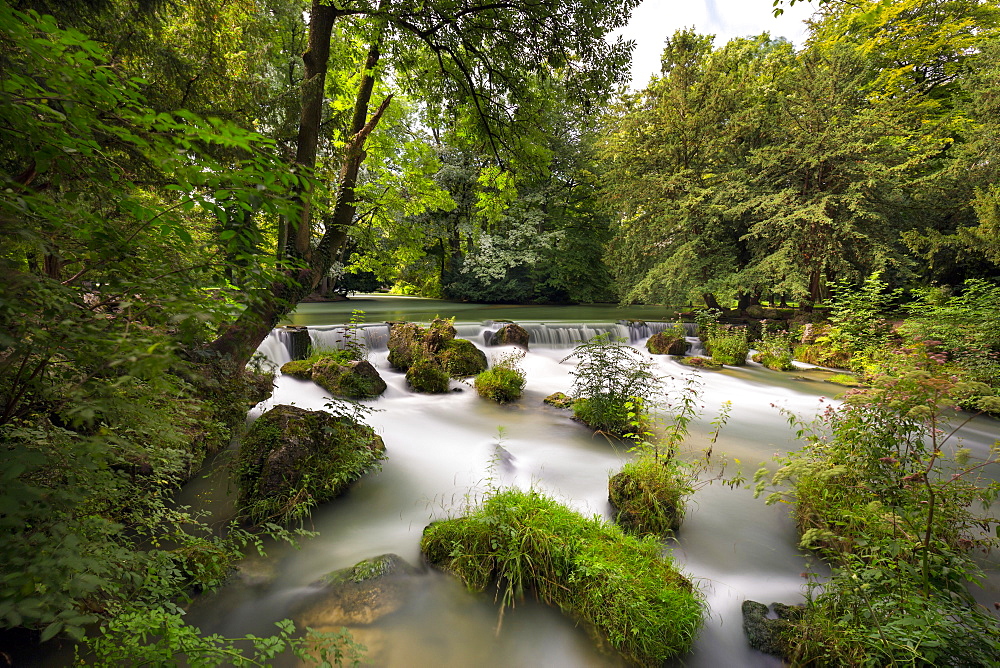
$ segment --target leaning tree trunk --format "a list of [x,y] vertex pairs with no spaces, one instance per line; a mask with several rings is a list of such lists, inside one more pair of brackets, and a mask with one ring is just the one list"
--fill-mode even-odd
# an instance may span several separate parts
[[[286,221],[283,239],[279,240],[279,257],[296,260],[297,268],[286,260],[284,273],[267,288],[254,296],[254,302],[209,345],[211,350],[241,365],[246,363],[268,334],[318,283],[327,272],[346,241],[348,228],[355,215],[355,190],[358,174],[365,157],[364,142],[380,120],[392,97],[386,97],[371,119],[366,119],[375,81],[373,71],[380,58],[381,34],[370,48],[356,102],[340,178],[337,201],[320,243],[314,250],[311,245],[313,209],[310,190],[306,188],[299,192],[300,210],[297,216]],[[314,0],[310,22],[309,46],[303,57],[306,67],[302,95],[300,123],[295,162],[309,172],[315,167],[324,99],[323,94],[329,62],[329,48],[333,25],[342,11]]]

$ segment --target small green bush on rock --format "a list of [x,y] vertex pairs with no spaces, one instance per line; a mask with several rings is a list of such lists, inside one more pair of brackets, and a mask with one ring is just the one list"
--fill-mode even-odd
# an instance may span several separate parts
[[680,527],[685,511],[685,498],[693,491],[689,477],[684,476],[671,462],[650,457],[642,457],[628,463],[616,474],[609,479],[609,500],[616,511],[616,522],[624,529],[632,533],[662,535],[676,531]]
[[436,364],[430,360],[422,359],[411,365],[406,373],[406,379],[411,388],[415,391],[425,393],[446,393],[449,388],[449,376]]
[[508,606],[527,593],[564,611],[606,640],[634,664],[659,667],[666,659],[688,652],[702,623],[703,605],[689,580],[664,556],[658,540],[630,536],[614,525],[586,518],[535,491],[508,489],[492,494],[467,516],[434,523],[425,529],[420,548],[431,564],[457,574],[473,591],[483,591],[495,583],[503,606]]
[[759,341],[755,344],[758,352],[754,355],[753,360],[760,363],[769,369],[782,371],[793,370],[792,357],[792,337],[787,331],[764,331]]
[[720,326],[713,329],[707,342],[707,347],[711,352],[712,358],[723,365],[736,366],[745,365],[749,351],[749,344],[746,329],[741,327]]
[[492,368],[479,374],[475,380],[475,387],[480,397],[501,403],[505,403],[519,398],[525,385],[525,373],[516,365],[524,356],[523,352],[499,357]]

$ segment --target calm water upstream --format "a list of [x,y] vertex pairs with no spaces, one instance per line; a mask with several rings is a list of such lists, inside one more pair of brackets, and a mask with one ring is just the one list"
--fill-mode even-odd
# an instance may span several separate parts
[[[609,324],[624,318],[658,319],[663,313],[654,306],[622,310],[611,307],[488,307],[419,299],[372,296],[341,303],[302,305],[289,320],[309,327],[314,342],[330,342],[336,333],[331,325],[347,322],[352,307],[365,310],[368,324],[388,320],[428,321],[435,316],[457,316],[459,335],[483,347],[489,358],[508,349],[484,347],[485,320],[506,319],[535,324],[532,335],[549,343],[535,343],[523,361],[528,383],[522,400],[504,407],[479,399],[470,385],[452,381],[455,391],[443,396],[410,393],[403,375],[388,367],[381,328],[372,328],[370,358],[390,387],[382,397],[367,403],[377,411],[368,419],[385,440],[388,457],[381,472],[362,479],[343,497],[315,509],[311,528],[320,533],[297,548],[273,544],[266,558],[248,559],[234,583],[196,603],[187,620],[205,630],[234,636],[269,633],[273,622],[294,614],[295,604],[312,591],[310,585],[327,573],[390,551],[420,566],[418,545],[422,529],[431,521],[458,513],[489,485],[536,486],[583,513],[608,518],[607,479],[629,456],[619,444],[609,442],[541,401],[550,392],[571,390],[573,361],[562,361],[573,348],[573,336],[608,330],[628,336],[629,328]],[[768,507],[745,489],[733,490],[715,483],[696,492],[683,527],[665,546],[704,594],[710,613],[694,651],[674,664],[701,668],[779,666],[782,662],[748,648],[742,632],[740,606],[744,599],[801,603],[808,571],[822,573],[823,566],[796,548],[796,535],[785,504]],[[619,662],[596,649],[584,632],[556,610],[528,601],[507,612],[497,634],[497,608],[490,596],[469,593],[451,576],[430,570],[416,577],[417,586],[405,607],[369,626],[352,629],[356,640],[367,645],[370,664],[404,668],[486,666],[616,666]],[[710,423],[724,401],[732,401],[732,415],[714,451],[740,461],[748,477],[774,454],[794,447],[793,436],[777,406],[807,418],[841,388],[822,382],[820,372],[778,373],[753,365],[701,373],[703,417],[694,427],[686,449],[695,454],[706,446]],[[310,382],[279,376],[273,398],[253,410],[254,416],[279,402],[319,410],[327,400],[323,390]],[[222,468],[186,487],[186,497],[226,516],[232,496]],[[969,445],[981,449],[997,437],[996,421],[980,420],[966,430]],[[260,350],[278,364],[289,359],[282,343],[274,333]],[[691,370],[661,356],[655,362],[661,375],[680,377]],[[995,575],[979,595],[984,602],[1000,599],[1000,584]],[[568,323],[605,323],[584,328]]]

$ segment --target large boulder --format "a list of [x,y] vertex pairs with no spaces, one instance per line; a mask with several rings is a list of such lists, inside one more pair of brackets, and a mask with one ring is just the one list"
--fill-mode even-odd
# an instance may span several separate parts
[[388,344],[389,353],[388,360],[391,365],[398,370],[405,371],[419,359],[435,359],[439,352],[455,339],[456,332],[451,319],[435,318],[426,330],[415,323],[403,322],[391,323]]
[[425,354],[429,356],[434,354],[441,350],[449,342],[455,339],[456,334],[456,330],[453,325],[453,319],[449,319],[435,318],[430,324],[424,335],[423,345]]
[[344,360],[342,355],[330,354],[322,354],[307,360],[293,360],[280,367],[283,374],[315,382],[333,395],[356,399],[372,398],[380,395],[387,389],[387,385],[372,364],[366,360]]
[[244,438],[239,450],[236,473],[239,506],[243,516],[253,522],[286,521],[305,515],[312,504],[324,502],[337,496],[362,475],[377,468],[379,461],[384,458],[384,443],[371,427],[344,416],[336,416],[323,411],[311,411],[288,405],[277,405],[256,420]]
[[491,345],[516,345],[528,351],[529,337],[529,332],[517,323],[509,323],[504,325],[495,333],[490,341]]
[[462,378],[476,375],[488,369],[488,362],[485,354],[470,341],[463,339],[451,339],[444,343],[434,357],[444,371],[452,378]]
[[320,359],[313,366],[311,376],[313,381],[336,396],[359,399],[378,397],[387,389],[387,385],[372,364],[366,360],[352,361],[342,365],[331,359],[325,360]]
[[648,339],[646,345],[647,349],[651,354],[662,355],[684,355],[688,346],[685,336],[672,330],[665,330],[654,334]]
[[405,372],[414,362],[423,357],[423,340],[424,330],[414,322],[391,323],[388,344],[389,353],[388,362],[395,368]]

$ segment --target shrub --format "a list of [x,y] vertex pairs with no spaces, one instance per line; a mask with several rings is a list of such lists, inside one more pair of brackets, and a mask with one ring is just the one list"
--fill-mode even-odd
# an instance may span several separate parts
[[755,343],[758,353],[753,359],[770,369],[783,371],[795,369],[792,363],[792,336],[786,331],[764,331],[760,340]]
[[494,363],[492,368],[479,374],[475,379],[474,383],[478,394],[483,398],[502,403],[513,401],[519,398],[525,385],[525,373],[516,365],[525,355],[521,352],[516,352],[511,354],[500,356]]
[[465,516],[434,523],[425,529],[420,548],[431,564],[455,573],[473,591],[483,591],[495,584],[502,607],[510,606],[529,592],[596,630],[633,663],[655,667],[667,659],[689,651],[702,622],[703,605],[690,582],[662,553],[660,543],[652,538],[641,539],[624,534],[618,527],[582,516],[535,491],[510,489],[495,492]]
[[[833,575],[820,594],[810,598],[802,619],[796,623],[794,654],[802,663],[828,665],[933,665],[966,666],[990,665],[1000,651],[1000,631],[991,615],[975,606],[966,587],[982,573],[968,553],[970,549],[998,544],[990,535],[998,520],[978,515],[977,508],[988,507],[1000,494],[998,482],[977,479],[981,471],[1000,462],[1000,450],[996,446],[985,461],[970,461],[969,452],[959,448],[951,458],[944,449],[957,430],[948,422],[948,406],[977,389],[954,377],[941,357],[919,348],[898,351],[887,373],[872,379],[872,388],[849,392],[842,407],[826,411],[813,426],[796,423],[806,441],[803,447],[781,459],[781,468],[768,479],[779,490],[767,497],[769,503],[783,498],[782,487],[790,487],[803,548],[815,549],[832,562]],[[759,470],[757,493],[764,491],[768,473]]]
[[616,511],[615,521],[624,529],[632,533],[664,535],[675,531],[680,527],[685,511],[685,497],[693,491],[690,477],[671,462],[659,460],[646,456],[627,463],[620,471],[609,479],[609,500]]
[[449,385],[449,376],[435,363],[426,359],[421,359],[411,365],[406,373],[406,380],[413,390],[424,393],[444,393],[448,391]]
[[749,351],[749,344],[746,329],[741,327],[721,326],[713,329],[706,343],[714,360],[724,365],[737,366],[745,365]]
[[593,428],[621,436],[634,430],[631,423],[634,416],[640,417],[645,414],[645,406],[660,390],[660,381],[651,371],[652,363],[642,357],[640,353],[622,341],[603,334],[577,346],[568,358],[577,357],[581,361],[572,373],[574,377],[573,395],[576,399],[573,408],[575,416]]

